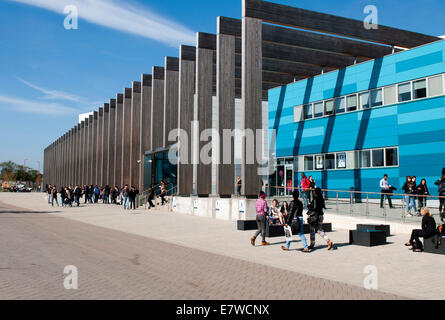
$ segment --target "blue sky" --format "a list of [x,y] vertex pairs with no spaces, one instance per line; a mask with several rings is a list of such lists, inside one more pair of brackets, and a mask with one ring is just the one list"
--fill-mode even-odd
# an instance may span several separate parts
[[[163,65],[165,56],[178,56],[177,43],[193,43],[195,31],[216,33],[216,19],[217,15],[241,18],[241,0],[208,1],[154,0],[109,1],[103,0],[1,0],[0,5],[0,110],[1,114],[0,135],[0,162],[11,160],[21,164],[27,158],[27,165],[37,169],[39,160],[43,168],[43,149],[78,122],[78,114],[92,111],[107,102],[126,87],[130,87],[132,81],[139,81],[141,73],[151,73],[152,65]],[[365,17],[363,10],[366,5],[375,4],[379,11],[379,23],[386,25],[438,36],[445,34],[445,0],[377,0],[373,1],[351,0],[273,0],[275,2],[361,20]],[[77,30],[66,30],[63,24],[65,17],[61,9],[64,4],[79,4],[79,25]]]

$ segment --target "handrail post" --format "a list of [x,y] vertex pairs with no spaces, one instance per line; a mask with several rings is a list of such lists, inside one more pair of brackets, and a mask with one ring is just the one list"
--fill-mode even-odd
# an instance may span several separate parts
[[366,203],[366,216],[369,216],[369,194],[367,194]]
[[[354,215],[353,208],[353,203],[351,200],[349,205],[350,209],[350,215],[353,216]],[[351,199],[352,197],[352,190],[351,192]]]
[[339,199],[339,195],[337,191],[336,196],[336,210],[337,214],[339,211],[338,203]]

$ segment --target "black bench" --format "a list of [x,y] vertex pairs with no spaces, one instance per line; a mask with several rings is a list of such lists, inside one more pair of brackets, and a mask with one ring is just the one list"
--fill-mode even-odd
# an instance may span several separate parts
[[362,224],[358,224],[356,230],[378,230],[385,231],[387,237],[389,237],[391,235],[390,230],[390,225],[374,225]]
[[424,252],[428,253],[437,254],[445,254],[445,236],[441,235],[436,235],[429,238],[425,238],[424,241]]
[[378,230],[358,229],[360,230],[350,230],[349,237],[350,238],[349,243],[352,245],[371,247],[375,246],[384,245],[387,243],[386,236],[386,231]]
[[237,230],[244,231],[255,230],[258,228],[256,220],[245,220],[247,221],[242,220],[238,220],[237,223]]

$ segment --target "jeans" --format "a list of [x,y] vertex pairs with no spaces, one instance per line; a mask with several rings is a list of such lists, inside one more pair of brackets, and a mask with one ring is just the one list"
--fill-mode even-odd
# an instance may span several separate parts
[[129,209],[129,197],[127,196],[128,197],[123,197],[123,208],[125,209]]
[[265,214],[259,214],[256,216],[256,220],[258,228],[258,229],[254,235],[255,240],[261,233],[262,239],[262,241],[265,242],[266,228],[266,218]]
[[311,246],[314,246],[315,244],[315,236],[317,232],[328,244],[330,241],[330,240],[324,231],[322,225],[323,225],[324,217],[324,216],[320,215],[317,223],[313,225],[310,225],[310,232]]
[[57,196],[51,196],[51,203],[53,207],[54,205],[54,200],[56,203],[58,207],[59,205],[58,201]]
[[[298,217],[298,218],[300,222],[300,229],[298,234],[302,242],[304,249],[307,249],[308,247],[307,242],[305,236],[303,232],[303,226],[304,222],[303,217]],[[289,249],[290,247],[290,242],[288,241],[286,241],[286,248]]]
[[49,193],[48,195],[48,204],[51,204],[51,199],[52,197]]
[[75,202],[78,207],[79,207],[80,203],[79,198],[80,197],[76,195],[75,198]]
[[302,197],[304,209],[307,209],[308,205],[309,191],[303,191],[301,195]]
[[414,210],[415,213],[417,210],[416,203],[415,201],[416,197],[407,195],[405,195],[405,204],[406,212],[409,213],[411,209],[415,209]]
[[129,200],[130,202],[130,209],[136,210],[134,209],[136,209],[135,206],[135,199],[131,199]]

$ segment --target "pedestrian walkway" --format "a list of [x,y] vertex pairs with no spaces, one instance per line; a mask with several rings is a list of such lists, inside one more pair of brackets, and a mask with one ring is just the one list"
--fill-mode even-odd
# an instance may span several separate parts
[[75,220],[97,226],[103,227],[212,253],[222,255],[268,266],[362,287],[366,276],[364,271],[367,266],[375,266],[378,271],[379,291],[411,298],[430,299],[445,299],[445,289],[437,280],[441,275],[445,260],[444,256],[427,254],[415,254],[407,250],[403,245],[407,240],[407,235],[397,235],[389,238],[390,244],[381,247],[369,248],[350,246],[348,242],[348,231],[339,229],[329,235],[336,244],[336,250],[328,252],[324,243],[318,238],[319,249],[309,254],[303,254],[294,249],[302,247],[299,240],[292,244],[293,252],[283,252],[280,247],[285,239],[273,238],[271,247],[251,247],[249,240],[253,232],[237,232],[235,223],[173,213],[161,210],[149,211],[142,208],[132,212],[122,210],[119,206],[99,205],[76,208],[49,208],[43,194],[0,194],[0,201],[42,212],[49,211],[52,215]]

